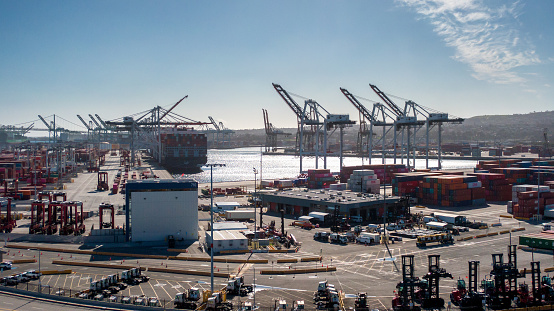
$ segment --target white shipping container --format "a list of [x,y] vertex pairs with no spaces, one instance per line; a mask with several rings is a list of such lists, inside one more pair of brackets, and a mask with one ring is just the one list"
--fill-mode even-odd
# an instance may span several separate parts
[[512,214],[513,212],[513,208],[510,206],[508,206],[507,209],[507,213]]
[[513,206],[513,202],[512,201],[508,201],[507,204],[507,206],[510,210]]

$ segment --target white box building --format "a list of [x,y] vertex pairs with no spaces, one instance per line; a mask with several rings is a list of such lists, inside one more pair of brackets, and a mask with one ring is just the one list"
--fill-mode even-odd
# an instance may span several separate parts
[[[219,231],[214,231],[213,248],[214,253],[218,253],[222,251],[229,250],[248,250],[248,239],[244,234],[239,231],[235,230],[221,230]],[[211,231],[206,231],[206,235],[205,238],[208,249],[212,243],[211,235]]]
[[126,186],[126,240],[132,242],[150,242],[165,241],[169,235],[173,235],[176,240],[198,240],[198,183],[191,179],[149,179],[147,180],[129,180]]

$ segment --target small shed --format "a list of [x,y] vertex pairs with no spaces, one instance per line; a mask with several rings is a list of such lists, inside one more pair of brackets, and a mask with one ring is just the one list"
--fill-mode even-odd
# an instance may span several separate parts
[[218,253],[222,251],[233,250],[248,250],[248,240],[246,236],[242,233],[236,230],[223,230],[219,231],[214,231],[213,243],[212,244],[211,231],[206,231],[206,235],[205,238],[208,248],[213,244],[213,249],[214,253]]

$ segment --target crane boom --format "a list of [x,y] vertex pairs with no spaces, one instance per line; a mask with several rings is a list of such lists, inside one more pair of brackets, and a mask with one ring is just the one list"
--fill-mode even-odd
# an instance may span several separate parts
[[340,88],[341,91],[365,118],[373,122],[375,121],[372,115],[367,108],[358,101],[356,97],[347,90],[344,88]]
[[376,86],[371,84],[369,84],[372,89],[389,107],[396,115],[397,117],[399,116],[403,116],[403,112],[389,97]]
[[95,115],[98,120],[102,125],[104,128],[109,129],[111,128],[100,118],[98,114],[95,114]]
[[89,116],[93,122],[94,122],[97,127],[101,129],[102,127],[94,118],[90,113]]
[[161,120],[170,112],[179,104],[185,99],[189,96],[187,95],[184,97],[176,103],[160,117],[159,120]]
[[52,130],[50,126],[46,121],[41,115],[38,115],[38,116],[43,123],[45,124],[48,129],[48,130]]
[[77,116],[79,119],[84,125],[87,129],[87,130],[91,130],[89,126],[88,125],[80,115],[77,115]]
[[217,131],[220,131],[220,129],[216,121],[210,116],[208,116],[209,119],[214,127]]
[[272,131],[271,132],[271,127],[269,122],[267,110],[266,109],[262,109],[263,113],[264,121],[264,125],[266,133],[266,134],[270,134]]
[[297,116],[298,120],[306,119],[303,110],[281,86],[277,84],[273,83],[272,84],[273,86],[278,93]]

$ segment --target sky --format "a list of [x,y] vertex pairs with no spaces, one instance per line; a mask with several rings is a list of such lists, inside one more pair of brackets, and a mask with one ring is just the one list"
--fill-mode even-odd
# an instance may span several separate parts
[[315,100],[330,113],[349,114],[351,119],[358,120],[358,112],[340,91],[340,87],[348,88],[370,111],[375,102],[382,102],[368,85],[375,84],[400,107],[407,98],[422,106],[461,117],[491,114],[517,114],[554,109],[554,18],[554,1],[404,0],[385,1],[377,0],[287,0],[279,1],[237,0],[189,1],[91,0],[0,0],[0,124],[23,126],[35,121],[35,128],[46,127],[37,119],[40,114],[49,122],[55,113],[58,125],[73,130],[85,129],[75,115],[97,114],[104,120],[115,120],[160,106],[167,109],[187,94],[189,96],[172,111],[189,119],[208,122],[208,115],[232,129],[264,128],[262,109],[267,109],[270,122],[277,128],[296,128],[296,116],[273,88],[272,83],[280,84],[302,107],[306,98]]

